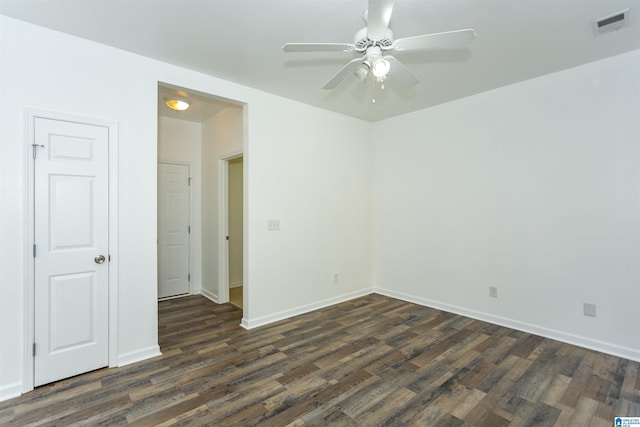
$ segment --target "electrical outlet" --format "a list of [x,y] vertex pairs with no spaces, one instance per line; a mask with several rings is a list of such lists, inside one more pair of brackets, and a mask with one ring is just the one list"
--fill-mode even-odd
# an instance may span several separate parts
[[596,305],[594,304],[587,303],[583,303],[583,314],[586,316],[592,317],[596,317]]
[[489,289],[489,293],[490,297],[495,298],[499,297],[498,296],[498,292],[497,287],[493,286],[490,286]]
[[339,273],[334,273],[333,276],[333,283],[335,284],[339,283]]
[[268,220],[268,231],[279,231],[280,229],[280,220]]

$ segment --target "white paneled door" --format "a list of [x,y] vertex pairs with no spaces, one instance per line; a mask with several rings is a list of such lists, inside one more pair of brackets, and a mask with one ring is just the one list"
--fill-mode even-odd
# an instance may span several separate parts
[[190,278],[189,237],[190,232],[189,217],[190,213],[189,196],[189,166],[180,164],[158,163],[158,297],[162,298],[186,294],[190,292],[189,285]]
[[41,118],[36,118],[34,132],[34,267],[34,314],[34,385],[37,386],[103,367],[108,365],[108,297],[109,293],[108,212],[108,169],[109,131],[107,127]]

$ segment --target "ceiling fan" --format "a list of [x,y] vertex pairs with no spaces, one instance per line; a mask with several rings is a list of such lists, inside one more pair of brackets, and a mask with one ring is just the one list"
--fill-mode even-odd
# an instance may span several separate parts
[[390,72],[398,80],[410,87],[420,82],[404,65],[393,56],[386,53],[391,51],[402,52],[433,49],[447,49],[463,47],[474,39],[476,35],[473,29],[468,29],[428,34],[404,38],[394,40],[392,31],[388,28],[393,8],[393,2],[388,0],[368,0],[368,9],[364,11],[363,16],[366,26],[355,34],[354,43],[287,43],[281,48],[286,52],[351,52],[362,55],[350,61],[337,72],[322,88],[328,90],[334,88],[350,74],[364,82],[371,71],[374,81],[382,83]]

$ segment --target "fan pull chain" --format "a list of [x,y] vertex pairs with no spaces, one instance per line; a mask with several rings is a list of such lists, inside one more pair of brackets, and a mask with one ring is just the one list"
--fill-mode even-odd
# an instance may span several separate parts
[[[372,78],[372,103],[376,103],[375,95],[376,83],[376,79],[374,78]],[[380,90],[384,90],[384,84],[382,81],[380,84]]]
[[372,103],[376,104],[375,93],[375,86],[376,88],[375,81],[375,77],[372,76],[371,80],[372,82]]

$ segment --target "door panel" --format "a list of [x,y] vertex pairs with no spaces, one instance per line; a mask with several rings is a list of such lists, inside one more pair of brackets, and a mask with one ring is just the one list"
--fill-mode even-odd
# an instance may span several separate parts
[[[53,175],[49,176],[50,184],[50,212],[51,216],[49,220],[50,230],[50,251],[77,248],[91,248],[95,246],[94,237],[92,233],[94,227],[92,212],[95,208],[93,191],[94,177],[59,175]],[[67,195],[75,195],[72,199]]]
[[160,298],[185,294],[189,294],[189,268],[190,264],[189,245],[189,217],[190,213],[189,200],[189,166],[177,164],[159,163],[158,168],[158,297]]
[[34,361],[34,385],[36,386],[89,371],[108,365],[108,262],[101,264],[95,262],[95,256],[103,255],[108,259],[108,129],[105,127],[40,118],[36,118],[34,131],[37,156],[34,160],[34,200],[35,210],[34,231],[36,250],[34,275],[35,279],[34,333],[36,349]]
[[96,275],[92,273],[81,273],[50,277],[50,325],[51,329],[50,344],[50,350],[52,354],[77,346],[96,342],[95,331],[91,322],[85,322],[94,318],[97,302],[95,298],[96,292]]

